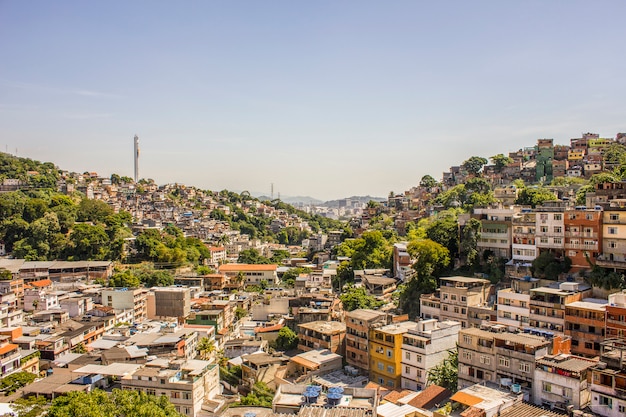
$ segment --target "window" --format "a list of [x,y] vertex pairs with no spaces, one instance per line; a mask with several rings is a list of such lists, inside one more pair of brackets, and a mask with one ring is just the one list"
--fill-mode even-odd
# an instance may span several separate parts
[[466,302],[467,301],[467,297],[465,296],[461,296],[461,300],[462,302]]
[[387,357],[391,358],[392,356],[393,355],[392,350],[388,349],[387,350]]
[[615,241],[611,241],[608,243],[608,247],[611,248],[615,248],[617,247],[617,243]]
[[379,378],[379,383],[380,385],[384,385],[384,381],[385,382],[383,378]]
[[393,366],[387,366],[387,372],[392,374],[396,371],[395,370]]
[[546,237],[541,237],[540,239],[540,243],[545,244],[549,243],[548,242],[548,238]]
[[456,301],[457,299],[457,295],[453,294],[451,296],[451,300]]
[[542,384],[542,388],[543,392],[552,392],[552,385],[549,383],[545,381],[543,381]]
[[540,232],[543,233],[548,233],[548,229],[549,230],[547,226],[541,226],[540,228]]
[[612,398],[603,396],[604,395],[600,395],[599,398],[599,404],[603,406],[607,406],[610,409],[612,409]]
[[487,356],[483,355],[481,355],[480,358],[480,362],[481,364],[490,365],[490,360],[491,358]]
[[608,234],[613,235],[619,234],[618,233],[618,228],[616,227],[608,227]]
[[472,344],[472,340],[471,336],[467,335],[463,335],[463,342],[467,344]]
[[147,389],[146,392],[146,394],[156,396],[156,391],[153,389]]
[[411,358],[410,352],[406,352],[405,355],[405,359],[410,360]]
[[618,407],[618,411],[621,413],[625,413],[626,411],[626,406],[620,405]]
[[382,371],[383,369],[384,371],[384,364],[382,362],[378,362],[378,369]]
[[522,372],[526,373],[530,373],[530,364],[525,362],[520,362],[519,365],[519,371]]
[[472,360],[472,354],[471,352],[463,351],[462,358],[463,356],[463,359],[470,361]]
[[561,226],[554,226],[553,229],[554,233],[560,233],[558,234],[562,233],[562,229]]
[[160,384],[165,384],[165,379],[160,379]]
[[392,380],[388,380],[387,382],[387,386],[392,387],[394,387],[394,381]]
[[572,390],[573,389],[564,387],[562,396],[566,398],[571,399],[572,397]]
[[562,214],[558,213],[556,214],[554,214],[553,218],[558,221],[562,220]]
[[554,238],[553,241],[554,239],[554,244],[562,244],[562,239],[560,238]]
[[586,220],[593,220],[594,215],[590,213],[586,214]]
[[174,399],[178,399],[182,396],[180,396],[180,392],[176,391],[172,391],[170,397]]
[[406,366],[405,368],[405,372],[406,374],[410,374],[410,367]]
[[505,357],[500,357],[499,360],[499,365],[502,367],[507,367],[507,369],[510,365],[510,359]]
[[422,357],[421,355],[417,355],[416,357],[416,361],[419,363],[423,362],[422,361]]

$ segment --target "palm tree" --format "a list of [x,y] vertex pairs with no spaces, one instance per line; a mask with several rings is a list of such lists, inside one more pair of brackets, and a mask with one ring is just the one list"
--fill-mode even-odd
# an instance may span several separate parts
[[198,342],[197,349],[200,354],[200,358],[204,360],[209,358],[214,353],[216,349],[214,340],[210,340],[208,337],[204,337]]

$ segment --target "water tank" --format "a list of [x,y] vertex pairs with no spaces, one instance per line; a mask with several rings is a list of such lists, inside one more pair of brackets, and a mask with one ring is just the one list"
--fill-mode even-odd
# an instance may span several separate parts
[[511,391],[514,393],[520,393],[521,391],[521,385],[519,384],[512,384],[511,387]]

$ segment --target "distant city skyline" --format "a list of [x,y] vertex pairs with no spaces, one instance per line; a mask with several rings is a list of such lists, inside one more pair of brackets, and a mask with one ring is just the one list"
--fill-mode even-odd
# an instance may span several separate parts
[[331,200],[356,195],[386,196],[390,191],[401,192],[415,186],[426,173],[440,180],[442,172],[473,155],[488,157],[534,145],[538,138],[553,138],[556,144],[568,144],[570,139],[589,131],[608,138],[625,131],[626,57],[622,54],[626,28],[617,20],[626,10],[622,1],[432,2],[399,1],[388,3],[357,1],[300,3],[287,1],[191,2],[176,4],[161,1],[83,2],[0,2],[0,147],[19,156],[52,162],[72,172],[95,171],[102,175],[134,176],[133,139],[136,133],[141,140],[140,175],[161,184],[177,182],[213,190],[245,190],[268,193],[273,182],[275,194]]

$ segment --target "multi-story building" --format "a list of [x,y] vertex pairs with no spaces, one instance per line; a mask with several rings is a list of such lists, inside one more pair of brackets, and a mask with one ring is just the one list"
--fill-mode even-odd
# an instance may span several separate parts
[[369,335],[370,331],[374,326],[382,324],[387,324],[387,314],[383,312],[366,309],[358,309],[346,313],[345,319],[346,329],[346,360],[349,365],[354,367],[367,374],[369,371],[370,358],[369,351]]
[[530,290],[530,309],[529,326],[533,328],[548,330],[563,335],[565,328],[565,305],[577,301],[581,300],[592,295],[591,287],[587,285],[574,282],[560,282],[549,286],[536,288]]
[[439,292],[431,294],[422,294],[420,297],[420,317],[423,319],[434,319],[439,320],[441,312],[441,302]]
[[626,338],[626,291],[621,292],[608,295],[608,303],[606,307],[606,313],[605,336],[608,338]]
[[600,344],[605,338],[605,321],[607,300],[593,299],[589,299],[585,298],[580,301],[573,302],[565,305],[565,335],[572,338],[571,353],[576,355],[588,357],[597,357],[600,353]]
[[547,355],[537,360],[534,375],[533,396],[534,404],[548,408],[566,411],[568,406],[573,405],[576,410],[583,409],[591,403],[591,394],[589,381],[590,369],[596,365],[596,361],[565,354]]
[[299,340],[298,349],[305,351],[323,349],[327,349],[334,353],[344,356],[345,349],[346,324],[334,321],[314,321],[314,322],[298,324],[298,336]]
[[403,335],[401,361],[401,388],[416,391],[426,388],[428,373],[431,369],[439,365],[447,358],[452,350],[456,348],[456,344],[458,340],[458,333],[461,328],[460,322],[446,321],[442,322],[433,319],[419,321],[414,328],[410,329]]
[[591,370],[591,403],[590,408],[594,414],[605,417],[620,417],[626,415],[626,339],[616,338],[614,339],[608,339],[601,343],[601,348],[600,361]]
[[164,395],[174,406],[177,412],[187,416],[195,416],[199,414],[206,399],[210,399],[219,393],[219,366],[208,361],[198,360],[173,360],[166,364],[161,361],[157,361],[153,364],[148,362],[145,367],[134,372],[130,378],[121,378],[122,389],[140,391],[150,395],[160,396]]
[[574,210],[566,210],[564,219],[565,233],[565,253],[572,261],[572,270],[576,271],[589,268],[589,262],[594,263],[599,254],[602,249],[600,245],[602,238],[602,225],[603,215],[602,210],[580,209]]
[[469,327],[468,314],[468,306],[481,306],[487,304],[491,286],[489,281],[485,279],[458,276],[440,278],[441,283],[440,290],[441,311],[439,316],[441,321],[449,320],[460,322],[463,328]]
[[487,208],[475,208],[471,217],[478,218],[481,222],[481,236],[477,243],[477,250],[481,253],[487,250],[492,251],[496,256],[507,259],[511,259],[512,233],[512,219],[514,215],[520,212],[521,207],[517,206],[509,207]]
[[263,281],[267,282],[268,285],[273,286],[278,283],[277,269],[277,265],[273,264],[268,265],[262,264],[242,264],[230,263],[228,264],[223,264],[219,266],[219,273],[226,274],[231,281],[237,282],[242,276],[245,285],[259,285]]
[[101,294],[102,298],[102,304],[115,309],[126,310],[128,309],[133,310],[133,322],[141,322],[147,318],[147,312],[146,289],[142,288],[108,288],[102,290]]
[[11,343],[10,338],[6,336],[2,336],[0,339],[0,364],[1,376],[3,377],[16,371],[22,370],[21,369],[20,365],[21,355],[20,347],[16,344]]
[[546,202],[544,205],[535,209],[536,213],[535,242],[538,249],[538,253],[544,251],[550,251],[559,256],[563,256],[565,235],[564,228],[564,215],[565,207],[562,202]]
[[148,294],[148,318],[163,317],[176,317],[183,318],[188,316],[191,310],[191,292],[189,288],[181,287],[165,287],[153,289],[152,294]]
[[486,381],[500,384],[504,381],[514,384],[519,384],[524,392],[532,397],[533,383],[533,377],[536,360],[548,354],[551,343],[546,337],[522,333],[513,333],[506,330],[506,326],[498,324],[485,324],[482,329],[478,328],[460,329],[458,341],[458,380],[459,388],[463,388]]
[[609,268],[617,270],[626,270],[626,201],[622,200],[614,200],[603,211],[601,242],[602,242],[601,254],[597,257],[596,262],[597,265],[605,268]]
[[536,213],[531,210],[532,209],[523,208],[520,213],[515,214],[512,218],[512,260],[520,262],[528,262],[534,260],[537,256],[537,250],[535,242],[536,218]]
[[395,389],[401,387],[402,371],[402,347],[403,337],[410,329],[415,327],[417,323],[410,321],[396,323],[373,329],[370,332],[369,344],[370,362],[370,380],[388,388]]

